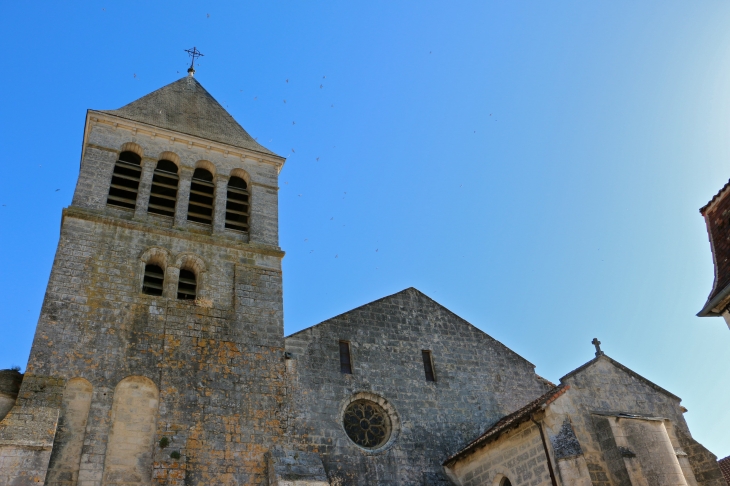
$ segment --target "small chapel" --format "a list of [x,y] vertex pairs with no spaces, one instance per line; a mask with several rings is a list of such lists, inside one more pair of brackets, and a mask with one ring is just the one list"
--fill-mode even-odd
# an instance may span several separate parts
[[[535,365],[414,288],[405,289],[285,337],[284,328],[278,209],[279,174],[286,160],[260,144],[199,84],[192,66],[187,75],[116,110],[87,110],[78,179],[71,204],[63,210],[59,241],[25,372],[0,370],[0,485],[107,486],[171,485],[352,486],[356,485],[563,486],[727,486],[713,454],[692,438],[679,397],[606,355],[595,339],[595,358],[553,383],[535,373]],[[711,312],[728,313],[721,304]]]

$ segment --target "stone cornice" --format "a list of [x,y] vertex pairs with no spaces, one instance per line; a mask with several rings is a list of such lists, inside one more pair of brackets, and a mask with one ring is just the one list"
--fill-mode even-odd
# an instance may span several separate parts
[[62,218],[62,226],[66,217],[102,223],[144,232],[150,234],[155,234],[175,238],[180,238],[200,243],[214,245],[220,247],[228,248],[282,258],[284,257],[285,252],[274,246],[256,243],[247,243],[227,238],[220,235],[203,235],[173,228],[164,228],[141,221],[128,220],[110,216],[99,211],[71,206],[63,209]]
[[282,169],[286,160],[285,158],[242,148],[231,146],[191,135],[165,129],[94,110],[88,110],[86,124],[90,128],[90,122],[107,125],[128,130],[135,134],[139,133],[155,137],[164,137],[174,143],[184,144],[188,147],[196,147],[221,153],[225,156],[231,156],[243,159],[252,159],[262,163],[266,163],[276,166],[279,173]]

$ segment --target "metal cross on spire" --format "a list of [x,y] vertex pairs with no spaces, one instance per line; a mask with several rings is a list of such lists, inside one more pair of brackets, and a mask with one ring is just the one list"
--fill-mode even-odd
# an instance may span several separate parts
[[595,346],[596,350],[596,354],[595,352],[596,357],[603,355],[605,355],[604,354],[600,347],[601,342],[596,338],[594,338],[591,343]]
[[187,49],[185,50],[191,58],[191,65],[189,69],[188,70],[189,75],[192,76],[195,72],[194,65],[196,58],[203,57],[204,55],[198,51],[196,47],[195,46],[191,49]]

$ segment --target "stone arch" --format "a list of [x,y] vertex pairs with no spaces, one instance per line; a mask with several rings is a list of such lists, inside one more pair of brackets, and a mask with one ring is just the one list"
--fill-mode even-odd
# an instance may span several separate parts
[[[205,262],[198,256],[192,253],[182,253],[177,256],[175,260],[176,276],[178,280],[180,278],[180,271],[185,270],[191,271],[195,277],[195,292],[196,298],[205,296],[204,278],[206,270]],[[179,295],[181,285],[179,281],[174,283]]]
[[115,388],[111,417],[111,428],[108,438],[102,481],[102,485],[122,484],[131,485],[150,484],[152,477],[152,463],[159,397],[158,388],[150,379],[142,376],[129,376],[120,381]]
[[251,180],[250,175],[244,170],[239,168],[235,168],[230,172],[229,177],[238,177],[244,180],[249,187],[250,189]]
[[504,486],[511,485],[508,475],[503,470],[498,470],[495,475],[491,483],[488,483],[492,486]]
[[144,158],[144,151],[142,147],[138,144],[133,142],[125,142],[120,148],[119,152],[131,151],[137,154],[140,158]]
[[[158,265],[162,271],[163,277],[163,287],[165,286],[165,282],[169,282],[171,280],[167,274],[168,267],[173,258],[170,251],[161,247],[151,247],[147,249],[140,255],[138,267],[138,288],[145,292],[145,276],[147,265]],[[166,295],[163,289],[162,296]]]
[[201,168],[199,169],[204,169],[210,172],[215,178],[216,174],[216,165],[211,162],[207,160],[200,160],[195,163],[194,169],[195,168],[196,169]]
[[168,262],[172,260],[172,255],[170,251],[164,248],[160,247],[150,247],[143,252],[140,256],[140,260],[143,265],[151,263],[161,266],[163,270],[167,268]]
[[192,253],[185,252],[178,255],[175,259],[175,267],[182,269],[187,269],[192,271],[198,276],[206,271],[205,262],[198,256]]
[[52,450],[45,484],[56,486],[78,483],[78,478],[87,422],[92,398],[93,388],[90,382],[83,378],[75,377],[67,381],[64,391],[60,415]]
[[178,170],[180,168],[181,164],[180,158],[176,153],[169,151],[162,151],[157,158],[159,160],[168,160],[174,163],[178,166]]
[[391,427],[390,435],[386,443],[376,449],[365,449],[355,445],[358,449],[367,454],[378,454],[386,451],[394,445],[400,432],[400,422],[398,414],[393,404],[382,396],[368,391],[360,391],[351,395],[341,402],[338,417],[343,434],[347,437],[344,427],[342,423],[342,419],[349,405],[353,402],[360,400],[368,400],[374,402],[384,409],[390,419]]

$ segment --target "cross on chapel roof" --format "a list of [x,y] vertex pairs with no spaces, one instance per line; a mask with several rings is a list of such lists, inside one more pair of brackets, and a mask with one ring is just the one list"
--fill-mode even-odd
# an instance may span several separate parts
[[596,350],[596,354],[595,352],[596,357],[603,355],[604,355],[600,347],[601,342],[596,338],[594,338],[591,343],[595,346]]

